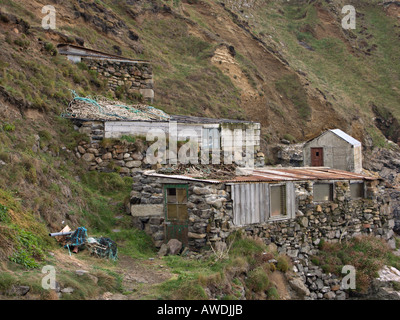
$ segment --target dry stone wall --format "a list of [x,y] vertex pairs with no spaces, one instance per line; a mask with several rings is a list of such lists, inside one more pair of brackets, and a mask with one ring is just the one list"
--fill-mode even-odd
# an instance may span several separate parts
[[90,70],[97,71],[101,78],[106,79],[108,88],[114,91],[119,87],[123,87],[128,94],[137,95],[141,94],[143,97],[152,101],[154,97],[153,84],[153,72],[151,64],[146,62],[136,62],[138,63],[124,61],[106,60],[82,58],[82,62],[86,64]]

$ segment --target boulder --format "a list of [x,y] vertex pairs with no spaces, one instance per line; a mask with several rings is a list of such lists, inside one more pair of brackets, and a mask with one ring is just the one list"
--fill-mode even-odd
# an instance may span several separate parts
[[24,296],[30,291],[30,287],[29,286],[19,285],[14,285],[8,290],[7,294],[10,295]]
[[64,293],[70,294],[74,292],[74,289],[71,287],[67,287],[63,289],[62,288],[61,292]]
[[128,168],[137,168],[141,166],[142,162],[140,161],[133,160],[131,161],[127,161],[125,165]]
[[292,289],[302,297],[308,296],[310,295],[310,291],[309,290],[306,286],[302,280],[302,279],[297,277],[289,280],[289,283]]
[[174,255],[179,254],[182,248],[182,242],[176,239],[170,239],[167,244],[168,248],[169,254]]
[[160,257],[165,256],[168,254],[168,245],[164,243],[165,244],[162,244],[158,253],[159,258]]
[[95,155],[91,153],[85,153],[82,157],[83,160],[87,162],[91,162],[95,159]]

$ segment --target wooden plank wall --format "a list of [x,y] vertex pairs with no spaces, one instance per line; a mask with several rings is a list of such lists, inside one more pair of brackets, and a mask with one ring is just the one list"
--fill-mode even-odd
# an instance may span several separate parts
[[[242,226],[259,223],[267,222],[270,218],[270,183],[246,183],[244,184],[233,184],[231,187],[232,191],[233,209],[233,223],[237,226]],[[285,218],[289,219],[291,218],[295,218],[296,206],[294,182],[286,182],[286,203],[287,213],[286,217],[279,217],[280,219]]]

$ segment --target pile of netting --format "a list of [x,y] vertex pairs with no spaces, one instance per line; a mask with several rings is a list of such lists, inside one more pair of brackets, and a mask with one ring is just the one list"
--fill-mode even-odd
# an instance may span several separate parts
[[108,238],[104,237],[96,238],[92,237],[88,237],[87,233],[87,229],[83,227],[79,227],[69,236],[65,240],[65,246],[68,250],[71,256],[71,248],[73,248],[73,252],[77,253],[77,249],[86,247],[91,254],[95,255],[100,258],[106,258],[116,261],[118,254],[117,244],[112,240]]
[[69,252],[71,247],[78,247],[78,248],[84,245],[86,241],[87,237],[87,229],[83,227],[79,227],[68,237],[67,238],[65,247],[68,248]]
[[111,100],[101,96],[89,97],[80,97],[73,91],[71,91],[74,96],[65,110],[62,115],[63,117],[80,119],[101,120],[167,120],[171,117],[161,110],[144,104],[126,105],[116,100]]
[[89,238],[87,244],[87,246],[90,252],[98,257],[103,258],[107,258],[115,261],[117,259],[118,253],[117,244],[112,240],[108,238],[104,237],[99,237],[101,238]]

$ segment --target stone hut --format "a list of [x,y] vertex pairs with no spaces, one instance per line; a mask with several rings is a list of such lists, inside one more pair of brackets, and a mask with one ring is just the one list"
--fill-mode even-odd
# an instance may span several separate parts
[[325,132],[319,136],[305,143],[303,150],[304,166],[328,167],[341,170],[358,173],[362,173],[362,146],[360,142],[339,129],[333,129]]
[[[198,157],[203,151],[207,156],[208,163],[213,163],[214,159],[218,159],[219,163],[225,163],[226,159],[232,163],[240,164],[240,162],[247,163],[251,161],[254,166],[264,166],[264,156],[260,151],[260,124],[249,121],[207,118],[187,116],[172,115],[165,119],[149,120],[123,120],[87,119],[71,118],[78,132],[88,134],[90,142],[81,144],[77,153],[78,158],[92,152],[93,156],[85,156],[92,170],[107,170],[106,163],[100,160],[113,159],[104,154],[113,153],[119,167],[126,168],[125,160],[132,164],[131,160],[140,160],[135,162],[135,168],[123,169],[123,173],[136,172],[138,167],[149,168],[146,163],[146,151],[139,155],[132,156],[135,150],[128,147],[117,147],[121,151],[115,152],[114,148],[102,148],[102,143],[105,139],[114,140],[128,136],[145,139],[148,133],[156,130],[160,134],[165,134],[166,150],[174,152],[175,158],[168,152],[160,158],[159,163],[164,164],[176,164],[180,161],[178,146],[174,151],[170,146],[174,143],[183,145],[188,138],[197,143],[197,148],[193,152],[199,163],[204,163],[203,159]],[[247,147],[253,152],[252,156],[247,158]],[[225,157],[224,152],[229,153],[229,159]],[[218,150],[214,158],[214,150]],[[96,163],[96,159],[103,164]],[[235,151],[241,155],[235,155]],[[125,153],[119,156],[118,153]]]
[[119,87],[123,87],[129,94],[136,95],[142,95],[144,99],[152,103],[154,98],[153,81],[153,74],[152,67],[149,61],[136,59],[132,59],[95,50],[70,44],[59,44],[57,47],[59,53],[66,56],[69,60],[75,63],[81,62],[86,64],[90,70],[96,71],[102,79],[106,79],[109,90],[115,91]]
[[279,251],[286,253],[294,258],[304,251],[308,252],[317,246],[322,239],[333,242],[363,234],[373,234],[393,242],[393,229],[394,222],[390,208],[390,199],[385,193],[381,180],[359,174],[324,168],[307,169],[303,168],[285,168],[273,169],[262,168],[253,170],[250,174],[224,180],[216,180],[184,175],[173,175],[161,174],[154,171],[139,172],[135,175],[130,198],[131,209],[134,225],[150,234],[158,247],[172,238],[178,239],[191,250],[200,250],[214,245],[218,242],[225,242],[228,236],[235,230],[242,229],[249,235],[261,238],[267,243],[276,243]]

